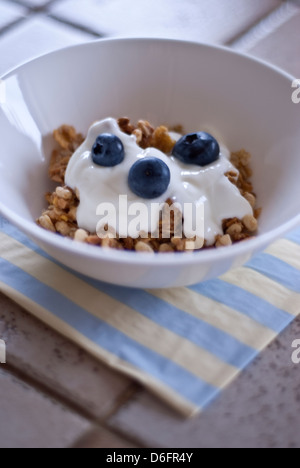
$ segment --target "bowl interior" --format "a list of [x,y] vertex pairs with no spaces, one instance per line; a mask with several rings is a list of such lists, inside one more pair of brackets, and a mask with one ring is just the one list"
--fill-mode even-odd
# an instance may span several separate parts
[[51,132],[63,123],[70,124],[84,134],[93,121],[109,116],[118,117],[127,115],[135,121],[143,117],[155,123],[182,124],[187,131],[207,129],[221,139],[231,150],[246,149],[252,153],[254,174],[253,180],[259,203],[263,208],[260,224],[260,234],[267,233],[299,215],[299,190],[300,156],[299,107],[292,102],[291,77],[259,62],[222,48],[176,41],[128,39],[101,41],[70,48],[50,54],[25,65],[5,76],[1,82],[2,94],[0,109],[1,149],[0,168],[0,206],[31,222],[39,215],[44,204],[43,193],[52,187],[47,176],[47,168],[51,151]]

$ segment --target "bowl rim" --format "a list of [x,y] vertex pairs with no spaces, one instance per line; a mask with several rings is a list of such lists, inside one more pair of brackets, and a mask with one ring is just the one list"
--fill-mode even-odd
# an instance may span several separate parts
[[[104,260],[113,263],[142,265],[146,267],[157,266],[164,266],[168,267],[176,265],[182,266],[205,263],[229,259],[261,250],[275,240],[300,225],[300,212],[284,223],[264,234],[259,234],[255,237],[243,242],[236,243],[223,249],[210,249],[180,253],[176,252],[163,255],[152,255],[140,252],[101,248],[86,244],[80,243],[47,231],[38,226],[34,221],[29,221],[16,214],[0,201],[0,214],[32,239],[37,239],[43,243],[71,254],[99,260]],[[22,63],[1,75],[0,79],[4,80],[15,74],[22,71],[33,64],[49,58],[56,55],[65,54],[74,49],[82,49],[101,46],[107,43],[142,43],[165,43],[197,47],[224,52],[248,61],[251,61],[280,75],[291,83],[295,77],[279,67],[259,58],[254,57],[250,54],[234,50],[228,46],[211,44],[201,42],[177,39],[142,37],[118,37],[114,38],[102,38],[82,43],[67,46],[38,56]]]
[[25,67],[32,65],[37,61],[43,60],[55,55],[66,53],[74,49],[78,49],[92,47],[107,43],[129,43],[134,42],[143,43],[164,43],[200,47],[218,51],[223,51],[232,55],[249,60],[255,63],[260,64],[276,72],[292,81],[297,78],[290,73],[276,65],[264,59],[254,56],[247,52],[236,50],[229,46],[221,44],[215,44],[192,40],[171,38],[159,37],[135,36],[137,37],[119,36],[117,37],[99,38],[66,46],[44,53],[42,53],[30,59],[22,61],[17,65],[10,68],[0,75],[0,79],[8,78],[9,76]]

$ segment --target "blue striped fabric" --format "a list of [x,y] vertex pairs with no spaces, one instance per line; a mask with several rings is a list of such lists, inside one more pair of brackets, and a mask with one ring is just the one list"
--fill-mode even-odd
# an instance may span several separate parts
[[[200,380],[193,377],[193,375],[154,352],[128,338],[116,329],[104,323],[70,301],[65,299],[62,295],[47,287],[37,280],[4,260],[0,260],[0,279],[13,288],[18,290],[31,299],[47,309],[90,339],[113,353],[139,367],[157,378],[161,378],[161,373],[166,372],[164,376],[164,382],[175,390],[179,390],[184,396],[192,401],[196,404],[200,404],[208,399],[211,394],[216,394],[217,389]],[[186,384],[182,388],[182,381]]]
[[300,229],[298,229],[290,233],[286,236],[286,238],[298,244],[300,244]]
[[[287,296],[286,304],[291,304],[288,300],[292,294],[300,294],[300,270],[276,256],[265,253],[259,254],[240,270],[242,275],[263,278],[274,289],[274,297],[265,297],[259,289],[255,294],[225,277],[201,283],[191,287],[163,293],[118,287],[87,278],[64,267],[50,257],[7,221],[0,217],[0,232],[2,236],[0,244],[0,289],[32,312],[26,298],[44,312],[54,319],[52,326],[62,333],[61,323],[67,324],[69,330],[77,331],[72,339],[85,348],[90,350],[104,362],[108,359],[106,353],[117,358],[117,368],[132,375],[132,368],[136,378],[185,414],[191,414],[205,407],[229,381],[249,363],[263,347],[292,321],[296,314],[281,302],[277,306],[276,289],[281,287],[280,298]],[[70,297],[55,286],[55,278],[49,278],[49,282],[36,277],[33,268],[36,261],[54,265],[62,275],[70,275],[84,288],[90,288],[94,295],[102,300],[98,307],[92,302],[85,307],[75,298]],[[17,249],[21,252],[32,253],[32,271],[20,254],[15,261],[9,255]],[[300,228],[286,237],[300,254]],[[120,312],[124,314],[124,326],[113,320]],[[111,311],[109,319],[103,312],[106,302]],[[239,318],[235,330],[229,324],[234,323],[235,317]],[[220,308],[220,322],[216,313]],[[178,302],[178,293],[183,300]],[[7,241],[10,247],[8,255],[7,248]],[[126,306],[126,312],[120,309]],[[77,336],[83,336],[79,342]]]
[[281,260],[274,257],[265,253],[263,253],[257,256],[248,263],[247,266],[265,275],[286,287],[299,293],[300,277],[300,270],[292,267]]
[[[231,307],[246,315],[261,324],[277,332],[281,331],[290,318],[290,314],[275,307],[266,301],[248,292],[237,286],[226,283],[220,279],[216,279],[201,283],[190,288],[213,299]],[[249,262],[246,266],[250,266]]]

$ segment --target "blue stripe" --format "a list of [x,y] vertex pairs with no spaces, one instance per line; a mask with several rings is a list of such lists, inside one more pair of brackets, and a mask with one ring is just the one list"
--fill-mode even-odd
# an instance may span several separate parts
[[263,274],[264,275],[290,289],[297,292],[300,292],[300,270],[293,267],[281,260],[269,254],[263,253],[253,258],[253,259],[248,262],[246,266]]
[[[221,360],[238,368],[242,368],[248,360],[253,358],[257,352],[254,349],[242,343],[230,335],[216,328],[209,324],[186,313],[182,310],[146,292],[139,289],[133,289],[116,286],[97,281],[75,272],[59,264],[63,268],[75,275],[96,289],[125,304],[159,325],[170,330],[176,334],[185,338],[191,342],[213,354]],[[5,232],[28,247],[34,250],[45,257],[53,261],[56,261],[47,255],[25,236],[11,225],[5,225]],[[201,302],[199,299],[199,310],[201,307]]]
[[[144,291],[137,289],[132,289],[105,284],[95,280],[88,279],[89,284],[101,291],[118,300],[132,308],[155,323],[169,330],[193,343],[211,353],[222,361],[239,368],[243,368],[246,361],[254,357],[256,353],[254,349],[242,343],[230,335],[199,319],[198,319],[174,306]],[[202,304],[199,300],[199,310]]]
[[219,279],[215,279],[198,284],[189,288],[203,295],[226,305],[229,307],[234,309],[276,332],[281,332],[294,317],[286,312],[277,308],[266,301],[248,292],[237,286],[228,283]]
[[219,390],[213,386],[196,377],[180,366],[131,339],[116,329],[86,311],[59,293],[3,259],[0,259],[0,278],[2,282],[17,290],[46,309],[103,348],[148,373],[196,405],[203,407],[216,396]]
[[295,229],[297,230],[291,232],[285,236],[288,239],[296,243],[300,244],[300,228]]
[[0,232],[2,232],[10,236],[14,239],[21,243],[32,250],[38,253],[44,257],[53,261],[56,261],[51,257],[43,250],[39,247],[32,241],[21,231],[10,223],[4,218],[0,216]]
[[[238,287],[217,279],[201,283],[189,288],[212,299],[225,304],[232,308],[237,310],[276,332],[280,332],[285,326],[285,324],[290,322],[291,315],[266,301]],[[76,273],[58,262],[41,249],[19,230],[5,220],[1,227],[1,216],[0,219],[0,229],[17,240],[46,258],[54,262],[71,273],[75,274],[85,281],[102,291],[106,292],[105,290],[108,286],[116,289],[116,294],[118,293],[119,287],[106,284],[99,281],[92,280],[88,277]],[[278,280],[270,275],[274,272],[271,267],[264,270],[261,269],[262,265],[253,268],[252,262],[259,261],[260,257],[268,255],[269,260],[275,260],[282,263],[283,266],[288,267],[286,263],[279,260],[272,256],[262,253],[253,258],[246,266],[250,267],[259,272],[281,283],[285,278],[280,275]],[[119,288],[130,293],[134,298],[133,293],[141,291],[128,288]],[[300,236],[300,228],[288,236]],[[298,270],[293,269],[296,274],[300,274]],[[297,287],[300,288],[300,282]]]

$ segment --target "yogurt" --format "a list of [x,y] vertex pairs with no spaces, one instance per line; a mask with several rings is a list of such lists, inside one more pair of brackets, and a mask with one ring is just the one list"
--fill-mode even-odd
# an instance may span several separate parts
[[[95,123],[90,127],[86,139],[73,155],[68,165],[65,177],[66,184],[79,194],[80,201],[77,213],[77,220],[78,226],[92,233],[96,232],[99,221],[99,204],[114,205],[115,213],[106,215],[105,222],[118,232],[118,227],[128,223],[128,213],[134,211],[134,204],[140,203],[147,208],[139,214],[139,225],[140,231],[130,237],[138,237],[141,232],[155,233],[161,204],[170,198],[183,210],[184,204],[202,204],[204,208],[204,231],[203,236],[209,246],[215,243],[215,235],[223,235],[222,220],[235,217],[241,219],[245,216],[253,213],[252,208],[236,186],[232,184],[224,174],[230,171],[234,172],[238,175],[238,171],[229,160],[230,152],[224,145],[220,144],[220,156],[218,160],[204,167],[185,164],[172,156],[167,155],[155,148],[142,149],[138,146],[135,135],[128,135],[121,131],[116,120],[112,118],[108,118]],[[151,200],[140,198],[131,191],[128,182],[129,170],[138,159],[150,157],[160,158],[169,168],[171,176],[170,183],[166,192],[159,197]],[[125,154],[123,162],[115,167],[103,167],[95,164],[92,158],[91,151],[97,136],[103,133],[110,133],[116,135],[123,143]],[[128,212],[124,208],[124,204],[120,203],[120,196],[126,197]],[[186,224],[192,226],[193,222],[184,215]],[[172,135],[177,139],[182,135]]]

